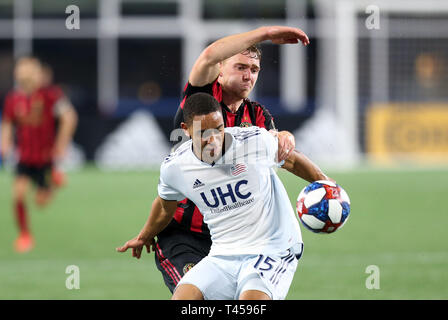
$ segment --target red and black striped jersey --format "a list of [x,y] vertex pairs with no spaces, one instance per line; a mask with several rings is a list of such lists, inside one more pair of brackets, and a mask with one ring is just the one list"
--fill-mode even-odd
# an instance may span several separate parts
[[[177,129],[183,121],[183,107],[186,99],[193,94],[199,92],[204,92],[213,95],[217,101],[221,104],[225,127],[230,127],[237,126],[246,127],[255,125],[264,128],[268,130],[275,129],[273,118],[267,109],[260,104],[245,98],[238,109],[234,114],[222,101],[222,88],[217,79],[214,82],[201,87],[195,87],[188,83],[185,85],[181,102],[177,111],[174,121],[174,128]],[[209,231],[207,226],[203,221],[203,217],[199,210],[190,199],[185,199],[179,203],[173,220],[168,227],[180,228],[209,237]]]
[[12,91],[6,96],[3,113],[3,120],[12,122],[15,128],[16,137],[19,156],[19,162],[31,166],[40,166],[51,162],[53,146],[55,141],[56,133],[56,117],[55,106],[57,102],[63,95],[62,90],[56,86],[37,90],[30,95],[24,93],[16,90]]

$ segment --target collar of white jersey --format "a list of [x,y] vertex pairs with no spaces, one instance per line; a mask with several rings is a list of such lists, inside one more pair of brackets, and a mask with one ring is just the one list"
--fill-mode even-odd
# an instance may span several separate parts
[[223,156],[221,153],[221,157],[217,160],[211,164],[210,164],[199,159],[196,155],[193,150],[193,143],[191,143],[191,147],[188,149],[190,149],[191,155],[195,160],[196,161],[205,166],[212,167],[216,165],[219,165],[227,163],[231,163],[232,159],[232,152],[228,151],[232,148],[234,144],[234,140],[233,135],[229,132],[225,132],[224,143],[225,144],[227,143],[225,142],[230,140],[230,144],[229,145],[226,149]]

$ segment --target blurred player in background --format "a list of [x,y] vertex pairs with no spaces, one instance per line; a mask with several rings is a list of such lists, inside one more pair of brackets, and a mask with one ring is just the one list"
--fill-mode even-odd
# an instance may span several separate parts
[[37,205],[44,206],[51,200],[55,185],[52,180],[52,170],[54,165],[63,158],[73,136],[77,122],[77,114],[71,103],[58,87],[49,85],[48,80],[44,84],[45,74],[39,60],[33,57],[19,58],[14,69],[15,88],[6,96],[1,126],[1,154],[4,159],[13,153],[16,141],[18,156],[15,178],[13,184],[13,208],[20,234],[14,243],[14,247],[17,252],[28,252],[34,247],[34,241],[29,228],[27,208],[25,201],[31,182],[37,187],[35,199]]
[[[298,43],[309,44],[309,39],[301,29],[279,26],[274,27],[264,27],[245,33],[233,35],[219,39],[206,48],[197,59],[189,75],[188,82],[185,86],[182,101],[175,116],[174,127],[178,129],[183,121],[183,107],[187,98],[193,94],[199,92],[209,93],[220,103],[225,127],[237,126],[242,127],[256,126],[270,130],[275,129],[273,118],[268,110],[257,102],[250,101],[248,97],[255,85],[260,71],[261,53],[256,45],[262,41],[269,40],[276,44]],[[157,236],[156,265],[163,275],[165,283],[172,292],[184,274],[207,255],[211,245],[210,233],[199,210],[191,200],[185,199],[179,203],[173,219],[168,227]],[[293,136],[289,133],[283,131],[278,133],[280,144],[280,152],[279,159],[284,160],[295,145]]]

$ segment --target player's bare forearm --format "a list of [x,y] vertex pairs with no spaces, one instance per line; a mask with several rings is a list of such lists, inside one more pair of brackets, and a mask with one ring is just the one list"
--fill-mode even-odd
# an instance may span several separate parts
[[251,31],[243,33],[228,36],[220,39],[216,41],[204,50],[203,55],[207,61],[211,64],[216,64],[229,58],[236,54],[240,53],[249,47],[253,45],[268,39],[266,27],[262,27]]
[[275,44],[297,43],[300,41],[305,45],[309,44],[309,39],[303,31],[297,28],[281,26],[265,26],[246,32],[228,36],[217,40],[204,50],[203,57],[211,63],[209,64],[216,64],[227,59],[234,55],[239,53],[251,46],[266,40],[270,40]]
[[2,121],[1,126],[1,130],[0,153],[1,157],[7,157],[10,152],[12,148],[13,142],[13,136],[12,138],[13,132],[13,124],[9,121]]
[[150,246],[154,251],[154,237],[162,231],[169,223],[172,219],[177,206],[177,201],[166,201],[159,197],[157,197],[153,202],[149,216],[144,226],[138,235],[134,238],[128,241],[121,247],[115,248],[119,252],[126,252],[130,247],[132,250],[132,256],[138,259],[140,258],[143,247],[146,246],[148,254],[150,251]]
[[203,51],[196,61],[189,76],[189,82],[194,86],[202,86],[212,82],[216,79],[219,73],[219,63],[243,51],[252,45],[267,39],[266,29],[259,28],[248,32],[232,35],[222,38],[214,42]]
[[216,79],[219,73],[219,69],[218,64],[223,61],[237,54],[242,52],[249,47],[266,40],[270,40],[276,44],[298,43],[300,41],[305,45],[309,44],[309,39],[303,31],[296,28],[280,26],[270,26],[268,27],[261,27],[254,30],[224,37],[214,42],[203,51],[196,61],[189,76],[189,82],[194,86],[202,86],[212,82]]
[[294,149],[289,155],[282,167],[297,176],[309,182],[320,180],[329,180],[334,181],[325,175],[317,165],[313,163],[310,159],[300,152]]
[[153,202],[150,214],[144,226],[140,232],[138,236],[139,239],[147,241],[147,240],[152,239],[158,234],[169,224],[173,217],[177,206],[177,201],[168,201],[163,199],[158,196]]
[[76,112],[73,108],[69,108],[62,113],[60,117],[60,125],[57,134],[55,142],[55,158],[59,158],[62,157],[69,144],[73,137],[78,121],[78,117]]

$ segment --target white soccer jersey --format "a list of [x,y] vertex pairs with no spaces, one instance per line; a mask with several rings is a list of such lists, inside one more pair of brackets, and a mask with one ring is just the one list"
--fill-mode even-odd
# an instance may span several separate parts
[[203,162],[196,157],[192,149],[192,140],[187,141],[165,159],[161,166],[158,190],[159,195],[162,199],[179,201],[188,198],[194,202],[204,217],[204,221],[209,227],[212,240],[212,245],[209,255],[231,255],[269,253],[285,250],[302,241],[300,227],[286,191],[275,171],[277,166],[276,159],[278,144],[277,139],[264,129],[257,127],[243,128],[225,128],[227,144],[230,138],[231,144],[223,156],[213,165]]

